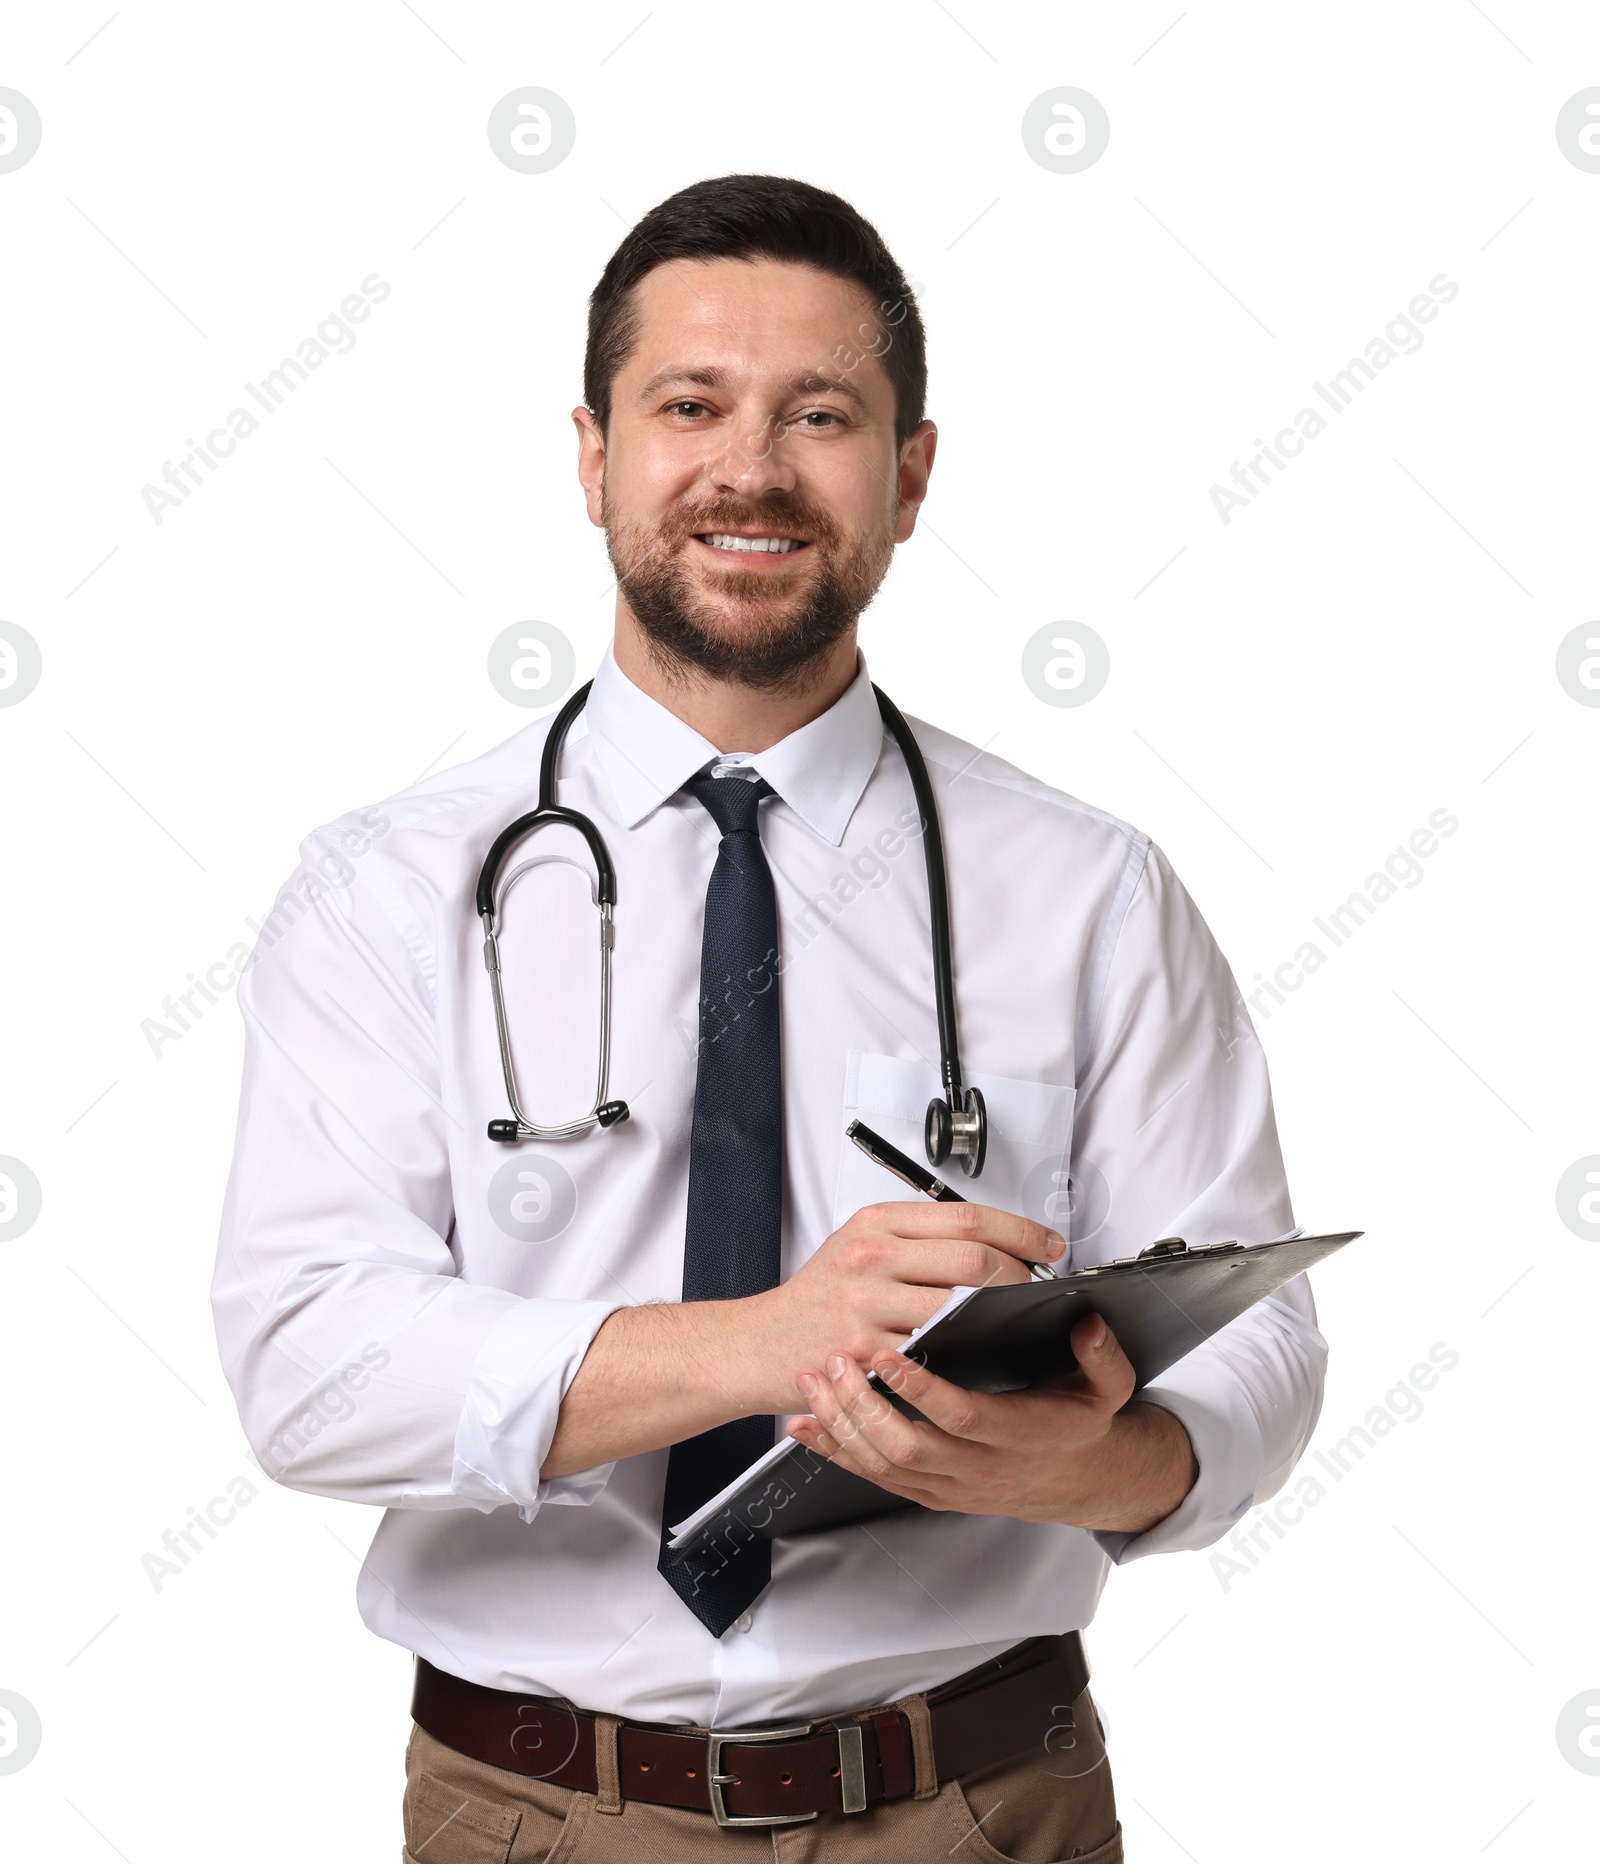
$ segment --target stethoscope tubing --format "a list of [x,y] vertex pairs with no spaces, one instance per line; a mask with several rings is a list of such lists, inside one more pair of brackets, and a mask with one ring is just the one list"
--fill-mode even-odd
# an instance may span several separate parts
[[[475,894],[476,911],[484,929],[484,961],[489,974],[503,1074],[514,1119],[491,1121],[488,1136],[499,1141],[573,1136],[596,1124],[610,1126],[628,1118],[625,1103],[607,1100],[611,1017],[610,956],[615,940],[613,914],[617,896],[615,870],[602,834],[590,817],[555,803],[557,767],[567,732],[588,698],[592,681],[575,690],[553,720],[542,751],[537,806],[508,825],[495,837],[480,869]],[[519,1105],[502,982],[496,892],[507,853],[527,835],[559,822],[582,834],[595,865],[594,897],[600,914],[601,984],[600,1048],[595,1105],[586,1116],[559,1125],[542,1127],[526,1118]],[[970,1176],[982,1170],[988,1126],[981,1094],[963,1084],[958,1042],[946,861],[940,819],[926,763],[905,718],[876,684],[871,687],[883,722],[902,753],[921,821],[930,914],[930,940],[944,1101],[930,1103],[926,1140],[930,1158],[941,1165],[954,1149]]]

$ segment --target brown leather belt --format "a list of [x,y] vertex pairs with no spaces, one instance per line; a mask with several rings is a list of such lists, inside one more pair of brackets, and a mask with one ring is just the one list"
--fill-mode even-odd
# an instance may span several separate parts
[[[857,1812],[876,1802],[910,1797],[915,1783],[910,1722],[900,1710],[879,1707],[775,1727],[706,1731],[624,1722],[617,1727],[620,1797],[710,1813],[719,1825],[769,1825],[815,1818],[821,1811]],[[1028,1641],[928,1693],[935,1769],[941,1783],[1047,1743],[1052,1733],[1070,1727],[1071,1706],[1088,1683],[1088,1670],[1081,1637],[1077,1631]],[[595,1716],[561,1702],[490,1688],[454,1677],[418,1657],[412,1708],[413,1720],[440,1743],[485,1764],[591,1794],[599,1793]]]

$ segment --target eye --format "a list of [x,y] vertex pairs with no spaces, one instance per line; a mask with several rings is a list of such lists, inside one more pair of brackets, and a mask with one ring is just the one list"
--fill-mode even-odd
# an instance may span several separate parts
[[692,399],[681,399],[668,404],[666,411],[677,416],[691,417],[698,411],[706,411],[706,404]]
[[796,424],[808,427],[812,431],[827,431],[827,426],[816,424],[823,423],[833,426],[843,425],[843,417],[829,410],[814,409],[805,411],[798,419]]

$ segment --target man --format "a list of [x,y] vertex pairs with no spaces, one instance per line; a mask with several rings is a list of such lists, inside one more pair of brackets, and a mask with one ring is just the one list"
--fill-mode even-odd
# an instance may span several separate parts
[[[484,1135],[506,1104],[473,887],[493,838],[533,804],[548,723],[307,840],[297,919],[260,947],[240,991],[250,1051],[214,1294],[224,1361],[257,1455],[288,1486],[387,1508],[357,1590],[369,1626],[419,1655],[405,1814],[409,1860],[1004,1857],[1121,1859],[1120,1828],[1080,1644],[1110,1561],[1207,1544],[1283,1483],[1316,1422],[1325,1349],[1303,1279],[1244,1315],[1132,1401],[1133,1371],[1097,1318],[1074,1330],[1079,1370],[1017,1395],[978,1398],[929,1377],[896,1350],[955,1287],[1130,1254],[1159,1236],[1265,1241],[1292,1226],[1263,1059],[1232,978],[1189,897],[1147,837],[926,725],[913,728],[932,773],[948,856],[961,1039],[991,1119],[987,1162],[967,1205],[915,1200],[844,1141],[855,1114],[919,1155],[923,1107],[938,1092],[921,816],[856,646],[857,621],[916,522],[934,459],[920,316],[877,232],[838,197],[790,180],[734,176],[690,187],[653,210],[621,243],[592,298],[578,474],[618,575],[614,640],[559,758],[558,801],[597,824],[616,868],[612,1084],[631,1109],[624,1123],[502,1149]],[[558,862],[523,871],[502,895],[501,960],[511,1037],[530,1118],[557,1125],[592,1103],[598,1018],[590,883]],[[857,1474],[925,1505],[854,1528],[751,1544],[718,1575],[685,1574],[665,1536],[775,1439],[773,1421]],[[357,822],[363,851],[331,889],[309,879]],[[559,826],[528,847],[590,869],[582,837]],[[876,1368],[923,1413],[914,1423],[867,1386]]]

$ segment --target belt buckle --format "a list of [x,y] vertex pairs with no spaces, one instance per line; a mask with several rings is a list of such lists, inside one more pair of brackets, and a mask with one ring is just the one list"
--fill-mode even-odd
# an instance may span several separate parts
[[758,1743],[802,1737],[811,1734],[814,1723],[807,1721],[784,1726],[725,1732],[709,1732],[707,1738],[707,1781],[712,1814],[719,1827],[766,1827],[812,1821],[819,1815],[815,1812],[768,1816],[734,1816],[727,1811],[722,1790],[724,1786],[738,1783],[738,1776],[721,1772],[722,1749],[728,1745]]

